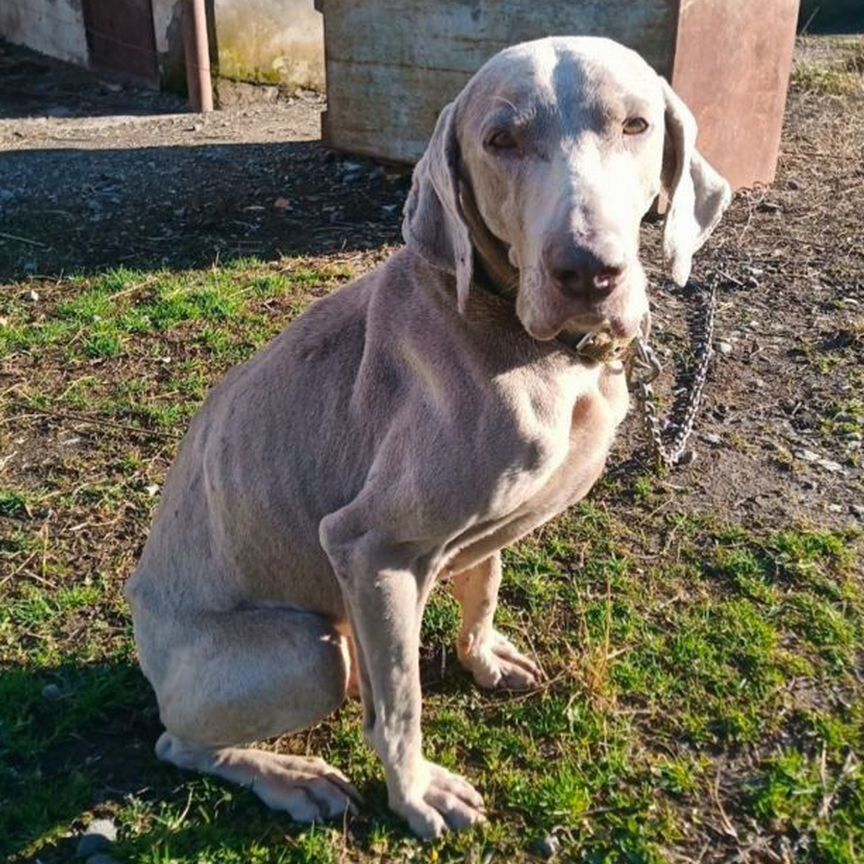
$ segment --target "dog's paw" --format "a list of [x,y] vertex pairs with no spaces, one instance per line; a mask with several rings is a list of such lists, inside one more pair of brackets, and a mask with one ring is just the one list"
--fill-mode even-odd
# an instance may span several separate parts
[[537,663],[523,654],[504,636],[494,629],[489,639],[482,643],[465,646],[460,644],[456,647],[461,664],[470,671],[478,685],[487,689],[529,690],[538,687],[544,676],[542,670]]
[[391,800],[390,805],[393,810],[407,820],[412,831],[421,838],[430,839],[439,837],[448,830],[460,831],[486,819],[483,798],[466,779],[431,762],[425,762],[427,779],[423,790],[400,800]]
[[258,751],[240,751],[260,753],[261,758],[257,761],[258,775],[250,778],[249,786],[268,807],[286,812],[296,821],[306,823],[344,817],[345,812],[356,813],[360,795],[343,774],[320,759],[309,757],[289,756]]

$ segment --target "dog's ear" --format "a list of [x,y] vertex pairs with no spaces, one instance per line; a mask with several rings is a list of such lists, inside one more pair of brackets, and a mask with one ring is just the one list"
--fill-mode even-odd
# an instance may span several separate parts
[[404,208],[402,230],[404,241],[432,265],[456,275],[457,301],[460,313],[464,314],[470,289],[473,267],[472,244],[459,193],[458,169],[460,154],[455,121],[456,109],[453,101],[440,112],[434,131],[424,154],[414,169],[411,188]]
[[732,199],[730,186],[706,161],[696,149],[697,125],[692,113],[667,82],[661,79],[664,93],[665,107],[665,133],[662,182],[668,201],[663,240],[664,256],[669,264],[673,280],[679,285],[685,285],[690,274],[692,257],[708,238]]

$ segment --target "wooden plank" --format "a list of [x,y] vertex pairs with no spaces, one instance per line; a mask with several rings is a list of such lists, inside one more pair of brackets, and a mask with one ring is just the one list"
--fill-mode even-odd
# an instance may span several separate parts
[[152,87],[158,87],[159,81],[151,0],[84,0],[83,11],[91,62],[95,67],[116,72]]
[[553,34],[610,36],[636,49],[657,69],[665,74],[671,70],[678,0],[586,0],[564,3],[539,3],[534,0],[444,0],[432,3],[422,0],[318,0],[317,7],[323,11],[327,75],[328,109],[323,121],[324,139],[330,146],[395,161],[413,162],[421,155],[438,113],[487,59],[508,45]]
[[708,160],[736,189],[773,181],[777,163],[788,84],[791,68],[799,0],[762,0],[758,3],[733,0],[693,0],[682,3],[672,79],[673,87],[694,113],[700,128],[699,147]]

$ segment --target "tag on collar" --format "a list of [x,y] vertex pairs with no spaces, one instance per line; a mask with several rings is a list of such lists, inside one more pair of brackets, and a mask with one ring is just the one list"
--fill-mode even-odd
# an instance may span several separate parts
[[581,359],[596,363],[611,364],[625,358],[633,343],[634,338],[617,338],[612,335],[608,321],[604,321],[598,327],[584,335],[575,346],[574,350]]

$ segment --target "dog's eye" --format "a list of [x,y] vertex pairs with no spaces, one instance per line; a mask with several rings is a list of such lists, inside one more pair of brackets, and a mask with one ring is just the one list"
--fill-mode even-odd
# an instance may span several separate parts
[[636,116],[626,119],[623,125],[623,133],[626,135],[639,135],[644,133],[649,127],[648,121],[641,117]]
[[513,151],[518,150],[518,143],[513,135],[509,131],[501,130],[492,134],[487,141],[487,145],[490,149],[498,151]]

